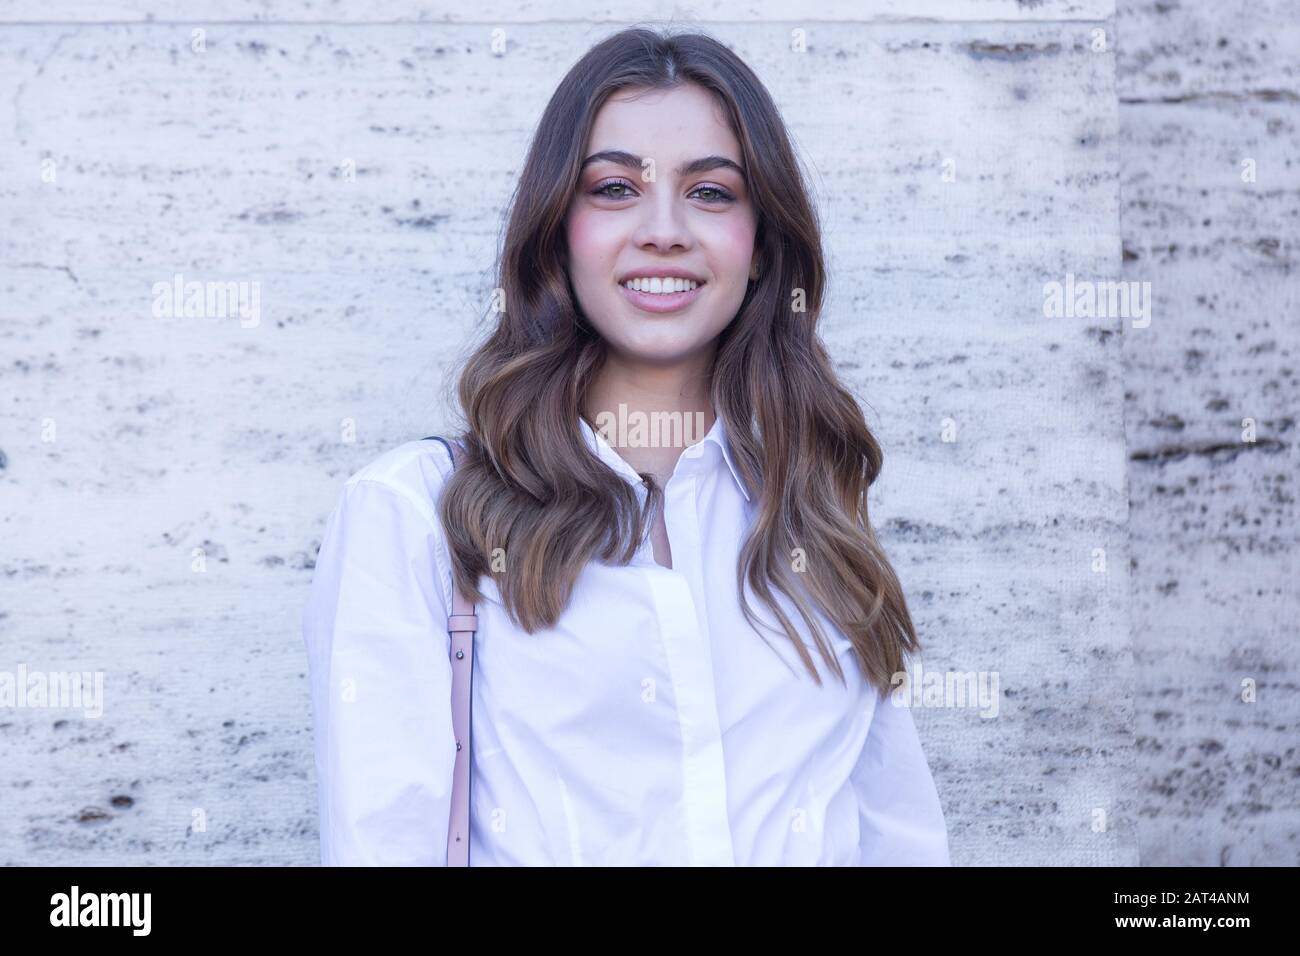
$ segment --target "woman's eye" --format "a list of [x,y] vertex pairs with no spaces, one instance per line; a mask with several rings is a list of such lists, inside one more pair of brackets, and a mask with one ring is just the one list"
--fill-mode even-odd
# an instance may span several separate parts
[[618,194],[611,194],[608,190],[615,189],[620,189],[627,190],[632,188],[624,182],[614,181],[602,185],[593,190],[592,194],[605,196],[609,198],[618,199],[627,198],[628,193]]
[[715,194],[717,198],[705,198],[705,202],[712,204],[732,201],[734,198],[728,191],[720,187],[714,186],[701,186],[694,191],[697,193],[711,193]]

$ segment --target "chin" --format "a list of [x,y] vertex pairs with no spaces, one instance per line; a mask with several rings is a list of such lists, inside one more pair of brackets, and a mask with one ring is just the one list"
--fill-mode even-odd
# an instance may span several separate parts
[[707,346],[709,342],[670,340],[666,341],[658,337],[650,340],[642,339],[630,342],[625,341],[619,344],[619,349],[627,358],[647,365],[672,365],[685,361]]

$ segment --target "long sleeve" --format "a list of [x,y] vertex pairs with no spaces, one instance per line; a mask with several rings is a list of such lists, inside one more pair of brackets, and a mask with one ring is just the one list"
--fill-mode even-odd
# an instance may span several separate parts
[[852,776],[859,800],[860,866],[951,866],[947,831],[937,790],[921,746],[910,707],[895,705],[887,694],[878,698],[866,741]]
[[451,722],[449,640],[446,623],[447,603],[437,549],[442,546],[432,508],[388,484],[368,479],[347,482],[327,523],[302,621],[310,672],[319,808],[321,861],[323,865],[445,865],[455,745]]

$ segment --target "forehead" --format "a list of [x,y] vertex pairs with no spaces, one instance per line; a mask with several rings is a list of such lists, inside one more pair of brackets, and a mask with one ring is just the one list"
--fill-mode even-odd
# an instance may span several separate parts
[[688,158],[709,154],[724,155],[740,163],[741,159],[739,144],[727,121],[721,105],[712,94],[698,85],[688,83],[667,90],[639,88],[618,91],[609,97],[597,113],[586,153],[609,149],[621,149],[662,161],[677,157]]

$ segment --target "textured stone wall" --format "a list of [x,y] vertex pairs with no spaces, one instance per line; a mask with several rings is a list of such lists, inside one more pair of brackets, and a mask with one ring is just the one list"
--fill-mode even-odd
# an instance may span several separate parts
[[[1179,768],[1204,759],[1220,783],[1205,798],[1235,845],[1254,827],[1249,861],[1295,861],[1294,704],[1286,717],[1286,565],[1294,538],[1291,346],[1295,207],[1293,103],[1263,98],[1165,104],[1170,89],[1296,89],[1261,53],[1241,51],[1255,71],[1225,72],[1208,52],[1176,82],[1184,55],[1153,13],[1100,0],[943,0],[737,4],[593,4],[480,3],[460,13],[433,4],[68,2],[57,7],[17,0],[0,15],[0,669],[103,671],[104,716],[35,708],[0,711],[0,863],[313,863],[317,860],[310,712],[298,619],[324,520],[346,475],[390,446],[446,427],[448,377],[483,315],[502,212],[539,111],[564,71],[593,41],[630,22],[695,23],[734,46],[773,90],[813,176],[833,272],[824,335],[886,449],[885,475],[872,494],[875,519],[914,606],[926,672],[997,672],[1001,706],[992,720],[970,708],[924,707],[915,714],[949,819],[954,863],[1116,865],[1201,860],[1212,821]],[[1157,286],[1155,322],[1139,331],[1120,318],[1044,316],[1044,283],[1148,278]],[[175,277],[259,284],[257,317],[161,317],[153,288]],[[1197,194],[1207,146],[1227,161],[1252,146],[1261,160],[1257,193],[1224,183],[1209,204]],[[1257,410],[1262,444],[1227,461],[1194,453],[1183,466],[1153,449],[1226,442],[1243,407]],[[1229,665],[1259,678],[1261,706],[1246,712],[1224,697],[1213,680]],[[1228,314],[1246,339],[1207,318],[1199,341],[1177,311]],[[1210,306],[1197,303],[1194,279],[1207,264],[1218,271]],[[1259,108],[1252,139],[1228,139],[1240,111]],[[1168,471],[1181,467],[1203,485],[1177,496]],[[1189,153],[1179,174],[1169,153],[1180,137]],[[807,52],[791,50],[792,30],[806,30]],[[1215,227],[1193,222],[1208,205]]]
[[1126,336],[1124,346],[1133,564],[1133,637],[1136,665],[1140,860],[1156,865],[1297,865],[1300,861],[1300,596],[1296,423],[1300,400],[1295,367],[1300,331],[1300,6],[1293,2],[1170,3],[1121,1],[1118,22],[1124,276],[1153,284],[1155,303],[1150,328]]

